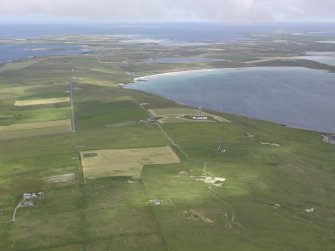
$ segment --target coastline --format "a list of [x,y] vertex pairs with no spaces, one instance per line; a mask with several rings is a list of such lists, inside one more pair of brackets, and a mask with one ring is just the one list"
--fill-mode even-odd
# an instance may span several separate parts
[[[134,78],[132,82],[122,83],[118,84],[119,88],[132,89],[126,86],[130,84],[135,84],[141,82],[145,82],[153,79],[158,77],[167,76],[173,76],[198,72],[210,72],[223,70],[228,69],[236,69],[236,70],[244,68],[270,68],[274,67],[279,68],[297,68],[308,69],[310,68],[303,67],[287,66],[289,67],[279,66],[259,66],[261,67],[253,66],[245,66],[247,67],[224,68],[211,68],[207,69],[187,70],[175,71],[142,76]],[[222,114],[226,114],[243,117],[249,119],[267,122],[271,123],[288,128],[302,130],[314,132],[321,134],[335,134],[335,130],[329,131],[331,130],[320,130],[307,127],[288,125],[288,124],[273,120],[268,120],[260,118],[248,116],[242,114],[232,113],[225,111],[218,110],[211,108],[203,107],[206,111],[217,112]],[[178,101],[170,97],[165,97],[161,95],[148,92],[141,90],[131,89],[133,90],[151,94],[174,102],[179,105],[192,107],[194,108],[198,108],[196,105],[188,103]],[[313,70],[320,71],[320,69],[311,69]]]
[[[142,76],[134,78],[132,82],[126,83],[124,84],[128,84],[140,82],[144,82],[157,77],[166,76],[173,76],[187,73],[204,72],[209,72],[219,70],[226,69],[228,68],[209,68],[207,69],[188,70],[174,71],[170,72],[162,73],[155,74]],[[237,69],[239,68],[235,68],[233,69]]]
[[[33,55],[26,57],[20,57],[13,59],[5,61],[0,61],[0,68],[8,64],[15,63],[25,62],[33,59],[42,58],[52,57],[65,56],[75,56],[88,54],[96,52],[93,50],[62,50],[59,51],[56,51],[60,53],[58,54],[53,54],[37,55]],[[55,52],[52,50],[46,50],[42,52]],[[62,53],[60,52],[64,52],[64,54]],[[39,50],[35,51],[38,52],[38,51]]]
[[[319,71],[325,71],[330,73],[334,73],[334,72],[327,69],[329,66],[331,68],[335,68],[335,65],[334,67],[330,65],[324,64],[322,64],[328,67],[325,68],[312,68],[307,66],[301,65],[290,65],[286,66],[282,65],[258,65],[248,64],[251,62],[247,62],[247,64],[243,66],[233,67],[223,67],[213,68],[195,69],[175,71],[146,75],[133,78],[132,82],[119,83],[120,85],[125,86],[129,84],[133,84],[139,82],[144,82],[150,80],[154,78],[165,76],[173,76],[183,74],[195,73],[204,72],[210,72],[223,70],[230,69],[247,69],[268,68],[298,68],[314,70]],[[321,64],[321,63],[311,60],[304,60],[306,61],[315,62],[313,63]],[[271,62],[271,60],[262,60],[259,62]],[[294,60],[293,56],[290,60]]]

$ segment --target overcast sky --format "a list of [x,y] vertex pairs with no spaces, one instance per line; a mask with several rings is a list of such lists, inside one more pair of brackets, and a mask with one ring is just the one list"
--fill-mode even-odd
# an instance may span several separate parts
[[240,23],[267,22],[289,22],[312,21],[335,21],[335,0],[0,0],[0,21],[4,22],[19,21],[39,21],[43,20],[63,22],[72,21],[76,22],[85,21],[97,22],[122,21],[146,21],[150,20],[173,21],[218,21]]

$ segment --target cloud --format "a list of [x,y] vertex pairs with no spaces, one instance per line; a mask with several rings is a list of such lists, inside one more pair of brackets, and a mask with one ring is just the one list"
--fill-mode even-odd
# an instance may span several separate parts
[[10,19],[36,19],[41,18],[53,20],[79,20],[102,21],[125,20],[165,20],[169,21],[188,20],[216,21],[233,22],[249,22],[290,21],[314,20],[335,19],[335,0],[320,0],[316,1],[312,0],[93,0],[0,0],[0,17]]

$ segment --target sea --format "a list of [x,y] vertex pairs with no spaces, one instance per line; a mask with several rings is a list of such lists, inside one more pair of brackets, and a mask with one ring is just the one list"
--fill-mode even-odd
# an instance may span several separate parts
[[180,103],[222,112],[240,115],[252,118],[274,122],[290,127],[299,128],[324,132],[335,133],[335,74],[326,71],[295,67],[254,67],[254,68],[220,69],[193,71],[156,75],[142,78],[134,83],[126,84],[125,88],[143,91],[170,99]]

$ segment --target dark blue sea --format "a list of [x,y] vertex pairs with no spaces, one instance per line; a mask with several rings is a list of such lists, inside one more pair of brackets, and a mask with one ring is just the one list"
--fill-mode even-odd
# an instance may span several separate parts
[[227,113],[236,114],[286,125],[291,127],[335,133],[335,74],[325,71],[294,67],[255,67],[257,68],[225,69],[193,71],[159,75],[148,77],[135,83],[126,85],[125,87],[162,96],[184,104],[200,107]]

